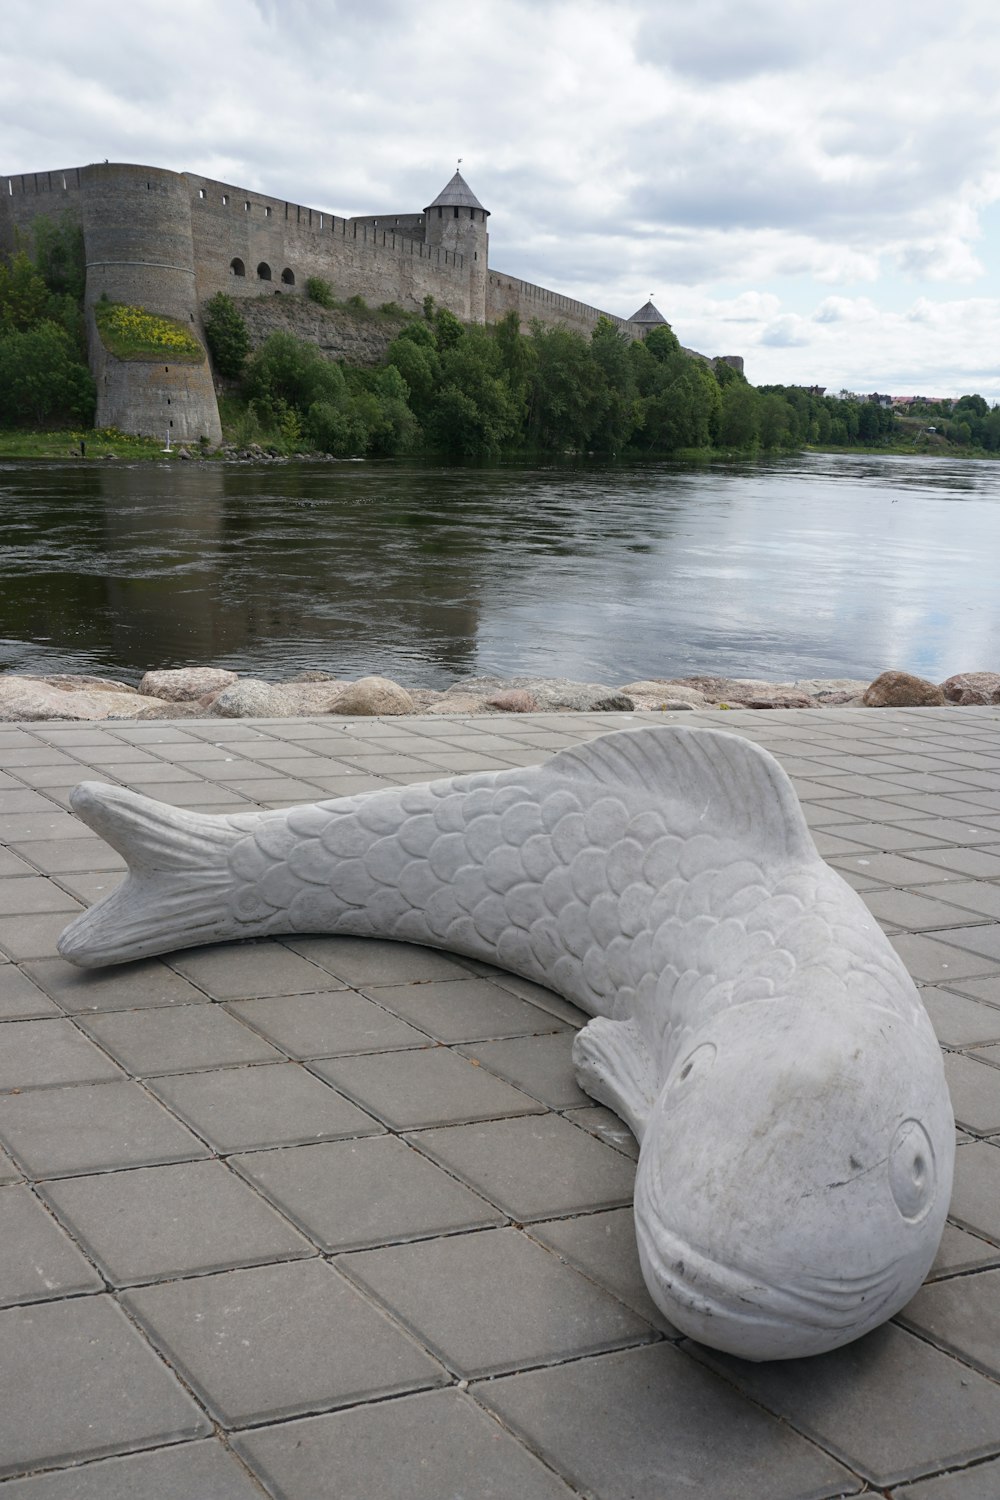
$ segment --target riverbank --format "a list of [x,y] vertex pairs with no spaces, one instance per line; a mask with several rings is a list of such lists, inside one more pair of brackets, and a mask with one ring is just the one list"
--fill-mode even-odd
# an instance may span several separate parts
[[[151,438],[122,433],[114,429],[37,431],[29,429],[0,429],[0,462],[29,460],[74,461],[228,462],[272,464],[299,461],[334,463],[340,461],[333,455],[277,442],[242,444],[226,441],[216,447],[196,443],[165,446],[166,438]],[[601,454],[601,462],[633,463],[643,461],[695,465],[779,457],[805,453],[843,455],[997,460],[1000,455],[976,448],[959,448],[942,440],[936,443],[844,446],[808,444],[793,448],[768,450],[728,448],[690,448],[661,455],[632,450],[612,458]],[[539,456],[529,453],[514,456],[525,461]],[[554,461],[552,453],[540,455],[547,464]],[[566,455],[564,462],[578,461],[578,456]],[[441,458],[434,453],[422,456],[427,459]]]
[[533,713],[676,712],[749,710],[964,706],[1000,704],[1000,671],[956,674],[939,684],[900,671],[886,671],[872,681],[843,678],[775,682],[712,676],[641,680],[615,686],[544,677],[480,677],[460,679],[446,689],[408,688],[386,677],[368,676],[351,681],[320,671],[300,672],[286,682],[270,682],[212,666],[147,671],[137,687],[111,678],[83,675],[30,676],[12,673],[0,674],[0,722],[161,720],[199,717],[280,719],[330,714],[339,717],[431,715],[450,716]]

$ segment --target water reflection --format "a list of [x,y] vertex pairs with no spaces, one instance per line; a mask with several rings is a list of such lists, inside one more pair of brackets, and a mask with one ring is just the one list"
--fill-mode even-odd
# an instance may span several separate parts
[[809,456],[767,464],[557,469],[514,467],[481,470],[396,464],[309,465],[260,468],[199,465],[0,464],[0,631],[4,666],[19,670],[112,671],[133,677],[150,665],[219,662],[274,678],[311,666],[351,675],[377,670],[407,682],[440,685],[471,672],[545,672],[610,681],[706,670],[774,678],[872,674],[892,664],[938,676],[1000,662],[1000,618],[992,564],[998,538],[997,470],[994,465],[890,458]]

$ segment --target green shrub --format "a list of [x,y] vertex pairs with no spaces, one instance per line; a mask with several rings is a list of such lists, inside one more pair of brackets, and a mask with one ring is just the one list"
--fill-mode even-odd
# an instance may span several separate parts
[[326,309],[332,309],[337,305],[331,285],[328,281],[318,276],[311,276],[306,280],[305,291],[307,299]]
[[88,369],[75,358],[71,339],[64,329],[52,323],[44,322],[26,331],[13,331],[0,338],[0,423],[9,426],[25,423],[40,425],[58,419],[67,419],[88,426],[93,422],[96,393],[93,379]]
[[217,373],[228,378],[238,378],[242,372],[250,347],[250,341],[244,320],[234,300],[225,293],[218,293],[210,299],[206,307],[205,326],[206,339]]

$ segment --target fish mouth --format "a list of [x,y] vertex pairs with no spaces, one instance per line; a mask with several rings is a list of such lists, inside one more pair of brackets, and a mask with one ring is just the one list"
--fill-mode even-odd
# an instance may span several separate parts
[[711,1346],[753,1360],[793,1358],[831,1350],[854,1339],[889,1316],[907,1296],[901,1293],[897,1265],[857,1277],[804,1275],[800,1270],[783,1283],[762,1276],[756,1269],[725,1265],[657,1223],[652,1230],[643,1215],[636,1213],[637,1242],[643,1273],[654,1301],[681,1331]]

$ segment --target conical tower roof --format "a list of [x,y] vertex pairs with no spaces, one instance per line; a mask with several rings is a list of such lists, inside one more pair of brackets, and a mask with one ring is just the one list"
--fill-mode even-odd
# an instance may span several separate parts
[[485,214],[489,213],[478,200],[457,169],[453,176],[441,192],[424,211],[437,207],[461,207],[478,209]]
[[650,299],[627,321],[649,327],[666,324],[668,322]]

